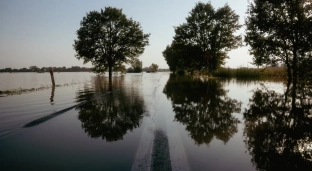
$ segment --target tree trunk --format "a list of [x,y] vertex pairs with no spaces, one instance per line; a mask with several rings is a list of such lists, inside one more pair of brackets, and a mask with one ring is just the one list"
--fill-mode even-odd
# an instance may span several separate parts
[[[292,96],[295,97],[296,97],[297,81],[297,52],[296,48],[294,48],[293,53],[293,67],[292,65],[293,73],[293,89]],[[295,106],[295,101],[292,101],[292,106]]]
[[291,71],[292,69],[289,62],[289,58],[287,54],[286,55],[286,62],[285,62],[287,67],[287,71],[288,81],[290,84],[292,81],[292,76]]
[[[292,81],[292,72],[291,74],[292,68],[290,64],[288,52],[286,48],[284,46],[285,58],[286,56],[285,64],[286,62],[287,71],[288,83],[290,84]],[[287,44],[285,39],[284,41],[284,45],[286,45]]]
[[113,91],[112,82],[112,65],[109,65],[109,91]]

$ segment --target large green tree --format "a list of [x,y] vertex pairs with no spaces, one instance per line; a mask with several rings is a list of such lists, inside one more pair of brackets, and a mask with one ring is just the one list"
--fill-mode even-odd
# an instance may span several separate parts
[[149,43],[148,39],[151,34],[144,34],[142,29],[139,23],[131,19],[126,17],[126,15],[122,13],[122,10],[110,7],[105,7],[105,10],[97,11],[92,11],[88,13],[83,18],[80,24],[81,26],[77,31],[77,36],[78,36],[73,45],[76,52],[76,58],[81,59],[86,63],[91,62],[93,66],[92,70],[97,73],[101,73],[108,70],[110,83],[112,82],[112,71],[115,66],[132,61],[144,52],[144,47]]
[[[206,3],[199,2],[191,11],[190,14],[186,19],[186,23],[182,24],[175,28],[175,34],[174,38],[173,43],[180,43],[190,47],[194,48],[198,47],[200,52],[201,56],[200,58],[196,57],[192,60],[199,63],[195,65],[198,67],[206,68],[210,71],[214,70],[223,64],[224,64],[226,57],[228,59],[227,52],[233,49],[238,47],[241,43],[241,35],[235,35],[235,33],[241,26],[238,21],[239,17],[230,7],[226,4],[222,7],[216,10],[213,7],[210,2]],[[192,56],[190,53],[190,59]]]
[[175,43],[173,42],[169,47],[169,44],[163,52],[163,55],[168,65],[170,70],[174,72],[178,69],[182,69],[187,70],[192,72],[194,70],[201,70],[205,64],[205,61],[202,56],[201,49],[197,46],[186,45],[181,43]]
[[312,61],[311,57],[312,47],[312,34],[311,30],[312,26],[312,0],[255,0],[250,2],[247,12],[248,15],[246,19],[246,34],[245,41],[250,47],[250,52],[253,56],[253,63],[259,66],[264,65],[270,65],[278,63],[285,63],[288,69],[288,78],[293,81],[294,85],[296,85],[298,74],[303,76],[310,71]]

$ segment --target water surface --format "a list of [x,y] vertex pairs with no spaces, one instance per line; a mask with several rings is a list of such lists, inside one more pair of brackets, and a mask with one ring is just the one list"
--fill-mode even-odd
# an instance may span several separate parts
[[[312,108],[312,95],[311,88],[303,87],[294,91],[292,87],[280,82],[213,79],[194,78],[186,76],[176,76],[165,72],[155,73],[127,74],[123,76],[114,76],[113,81],[114,92],[107,92],[107,77],[99,76],[89,73],[58,73],[59,78],[64,86],[55,87],[24,94],[0,97],[0,165],[5,170],[197,170],[278,170],[282,169],[299,170],[312,170]],[[19,75],[15,73],[15,80],[1,86],[10,87],[18,82]],[[25,87],[29,87],[39,85],[40,79],[30,84],[26,82]],[[65,84],[75,79],[76,84]]]

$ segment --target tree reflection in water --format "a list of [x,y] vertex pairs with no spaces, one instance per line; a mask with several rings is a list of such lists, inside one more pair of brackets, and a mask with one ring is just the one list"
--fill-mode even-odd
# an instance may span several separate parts
[[[255,90],[253,95],[249,102],[249,108],[244,112],[245,126],[244,132],[245,140],[249,153],[252,155],[252,161],[258,170],[312,170],[312,106],[312,92],[311,88],[301,87],[300,90],[291,88],[289,83],[283,95],[269,90],[263,86],[260,88]],[[297,93],[291,93],[295,91]]]
[[83,101],[87,100],[88,102],[82,105],[77,108],[79,112],[78,118],[82,123],[82,128],[87,132],[90,137],[95,138],[101,137],[109,142],[123,139],[123,137],[127,132],[139,127],[141,123],[141,119],[143,118],[144,106],[143,98],[140,96],[139,92],[132,88],[125,88],[124,83],[123,77],[119,77],[114,79],[113,84],[115,90],[109,93],[105,93],[105,92],[109,86],[105,83],[106,79],[103,77],[96,76],[92,81],[92,86],[94,90],[92,92],[86,85],[85,90],[77,93],[77,101]]
[[171,75],[163,91],[172,102],[173,109],[175,113],[175,120],[187,126],[186,130],[190,132],[190,136],[194,139],[195,143],[199,145],[204,144],[209,144],[214,137],[226,143],[227,143],[232,136],[237,132],[237,124],[240,121],[231,114],[234,112],[240,112],[241,108],[241,103],[234,99],[229,98],[227,95],[227,91],[223,89],[223,83],[215,79],[204,80],[202,79],[196,79],[186,76],[179,76]]

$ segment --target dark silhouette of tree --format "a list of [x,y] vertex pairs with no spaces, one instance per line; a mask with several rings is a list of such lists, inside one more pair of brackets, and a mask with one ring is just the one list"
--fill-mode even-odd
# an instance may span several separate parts
[[29,68],[31,72],[36,72],[41,71],[39,70],[41,69],[36,66],[30,66]]
[[[80,28],[77,32],[77,39],[73,45],[76,52],[76,58],[81,59],[86,63],[91,62],[93,66],[92,71],[98,73],[109,71],[109,79],[111,82],[112,76],[112,72],[115,65],[119,65],[123,63],[127,63],[138,57],[138,56],[144,52],[144,48],[148,43],[149,34],[144,34],[139,23],[131,19],[128,19],[125,14],[122,13],[122,10],[110,7],[105,7],[105,10],[97,11],[91,11],[82,19]],[[113,90],[111,86],[109,90]]]
[[169,67],[170,71],[174,72],[178,69],[183,69],[187,70],[191,72],[194,70],[199,70],[203,69],[203,66],[205,66],[206,62],[203,58],[200,47],[198,46],[187,45],[180,43],[172,43],[169,47],[169,44],[163,52],[162,52],[165,59]]
[[12,72],[13,71],[12,68],[6,68],[5,67],[4,72]]
[[28,69],[24,67],[24,68],[19,69],[19,72],[29,72],[29,69]]
[[143,66],[142,61],[138,60],[140,59],[136,59],[130,62],[131,66],[131,68],[130,68],[126,71],[131,73],[133,72],[136,73],[140,73],[142,72],[142,68]]
[[[267,171],[274,170],[312,170],[312,126],[312,118],[310,117],[312,114],[312,90],[303,86],[302,89],[291,90],[295,87],[290,87],[290,82],[284,94],[280,94],[273,91],[268,90],[264,87],[255,90],[253,95],[249,101],[249,108],[245,110],[244,114],[245,124],[244,133],[245,139],[244,141],[248,150],[252,157],[252,163],[256,166],[257,170],[263,170]],[[296,96],[293,95],[292,91],[298,92]]]
[[296,86],[298,75],[303,79],[306,77],[306,74],[311,73],[312,55],[312,34],[311,30],[312,22],[312,6],[311,1],[303,0],[255,0],[250,2],[247,12],[248,15],[246,21],[246,34],[245,41],[250,47],[250,52],[253,56],[253,63],[259,66],[266,65],[274,65],[278,63],[282,63],[286,64],[288,71],[288,78],[292,81],[293,79],[294,86]]
[[[242,26],[238,22],[239,16],[226,4],[222,7],[216,10],[213,7],[210,2],[206,3],[199,2],[191,11],[189,16],[186,19],[186,23],[182,24],[175,28],[175,34],[173,42],[171,46],[176,46],[173,44],[182,44],[186,46],[191,49],[195,48],[200,50],[201,55],[199,59],[197,54],[193,60],[193,64],[198,62],[197,67],[205,68],[212,71],[224,64],[224,60],[228,57],[227,52],[233,49],[238,47],[241,43],[241,36],[237,36],[233,34]],[[189,53],[190,56],[187,58],[193,58],[193,55]],[[183,55],[180,59],[184,60]]]
[[163,91],[172,102],[172,106],[175,113],[175,117],[176,121],[180,122],[186,126],[186,130],[190,132],[190,136],[194,139],[195,143],[199,145],[204,144],[209,144],[214,137],[226,143],[237,131],[237,125],[240,121],[231,114],[234,112],[239,112],[241,109],[241,103],[236,100],[232,99],[227,96],[227,91],[223,89],[222,83],[217,80],[211,79],[204,81],[186,76],[181,76],[171,75]]
[[156,64],[152,63],[150,67],[149,68],[150,71],[152,72],[156,72],[157,71],[159,66]]
[[130,89],[124,89],[123,84],[123,77],[119,77],[118,79],[114,79],[113,84],[118,90],[112,92],[108,92],[108,86],[105,78],[101,76],[96,76],[92,81],[93,89],[85,87],[85,91],[77,92],[77,101],[80,102],[87,101],[86,103],[76,108],[79,112],[78,118],[82,123],[82,127],[86,133],[87,132],[90,137],[94,138],[98,138],[100,137],[108,142],[113,141],[121,140],[127,132],[139,127],[141,123],[141,119],[143,118],[144,106],[144,102],[136,90]]

